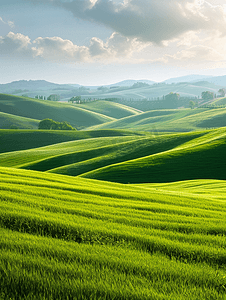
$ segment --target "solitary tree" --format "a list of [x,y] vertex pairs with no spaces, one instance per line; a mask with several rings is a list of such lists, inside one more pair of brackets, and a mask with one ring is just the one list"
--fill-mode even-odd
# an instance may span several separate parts
[[202,99],[206,100],[210,100],[214,99],[214,93],[209,91],[206,91],[202,92],[201,96],[202,94]]
[[225,97],[226,93],[226,89],[222,88],[220,89],[219,89],[218,93],[220,93],[221,97]]
[[174,93],[173,92],[169,93],[169,94],[165,96],[165,100],[168,102],[171,107],[174,107],[178,105],[178,101],[180,97],[181,96],[177,93]]
[[192,109],[194,109],[195,105],[195,102],[191,100],[189,103],[189,107]]

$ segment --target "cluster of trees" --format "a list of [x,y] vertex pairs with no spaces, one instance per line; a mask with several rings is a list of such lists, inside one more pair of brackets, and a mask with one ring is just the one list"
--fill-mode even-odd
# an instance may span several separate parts
[[72,127],[69,123],[64,121],[65,122],[59,122],[46,118],[48,119],[43,119],[39,124],[38,129],[47,130],[76,130],[76,129]]
[[59,101],[60,100],[60,96],[56,94],[52,94],[46,98],[48,99],[46,100],[55,101]]
[[46,98],[45,96],[41,95],[37,95],[36,94],[35,99],[45,100],[55,101],[59,101],[60,99],[60,95],[54,94],[52,94],[48,96],[46,100]]
[[46,97],[42,95],[37,95],[36,94],[35,99],[46,100]]
[[137,82],[133,84],[131,88],[136,88],[149,87],[150,85],[146,83],[142,82]]
[[75,102],[76,103],[80,103],[82,98],[80,97],[82,96],[75,96],[71,98],[67,101],[70,102],[74,103]]
[[163,99],[167,102],[168,102],[169,105],[173,107],[177,107],[179,104],[180,95],[178,93],[174,93],[172,92],[170,93],[165,96],[164,97]]
[[226,93],[226,89],[224,88],[222,88],[218,90],[219,95],[218,96],[212,92],[208,91],[202,92],[202,99],[207,100],[212,100],[217,97],[225,97]]
[[226,89],[224,88],[220,88],[222,89],[219,89],[218,93],[219,93],[221,97],[225,97],[226,93]]
[[202,99],[207,100],[213,100],[214,98],[214,93],[209,91],[204,91],[203,93],[202,91],[201,97],[202,95]]

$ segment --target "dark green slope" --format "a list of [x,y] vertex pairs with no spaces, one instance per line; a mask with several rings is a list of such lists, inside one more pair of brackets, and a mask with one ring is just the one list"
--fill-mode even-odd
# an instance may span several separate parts
[[200,135],[200,133],[194,133],[196,134],[177,135],[157,137],[151,137],[147,138],[145,137],[129,141],[121,142],[107,146],[102,145],[98,147],[98,145],[94,148],[90,148],[88,143],[87,145],[87,149],[79,150],[79,147],[74,146],[74,151],[73,153],[69,147],[69,150],[65,149],[65,153],[52,156],[50,151],[49,156],[44,159],[31,162],[19,167],[39,171],[50,171],[56,173],[74,176],[109,165],[120,162],[123,162],[128,160],[145,156],[168,150],[181,144],[187,142]]
[[160,182],[169,182],[196,179],[226,179],[226,134],[221,134],[219,138],[206,140],[206,142],[195,143],[195,138],[194,142],[171,150],[138,159],[132,160],[122,163],[113,165],[90,172],[82,175],[84,177],[101,180],[123,183],[137,183]]
[[0,111],[11,114],[19,116],[41,120],[46,118],[50,118],[54,120],[59,122],[66,121],[70,123],[74,127],[86,127],[95,125],[100,124],[114,120],[114,119],[104,115],[93,112],[77,107],[73,106],[69,104],[65,104],[51,101],[38,100],[30,98],[14,96],[10,95],[0,94]]
[[120,136],[141,135],[138,133],[134,133],[129,131],[119,130],[108,130],[86,131],[71,131],[49,130],[8,130],[0,129],[0,153],[29,149],[65,142],[83,139],[87,139],[92,138],[114,136]]

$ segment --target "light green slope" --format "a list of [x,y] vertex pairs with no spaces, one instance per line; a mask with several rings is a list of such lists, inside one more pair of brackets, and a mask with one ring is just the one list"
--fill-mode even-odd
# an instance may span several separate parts
[[223,97],[219,98],[213,101],[212,104],[221,106],[222,104],[222,106],[225,105],[226,105],[226,97]]
[[[127,186],[59,175],[7,168],[0,168],[0,279],[1,298],[14,300],[19,299],[113,299],[121,300],[132,299],[140,300],[147,299],[163,300],[167,299],[184,300],[203,299],[225,300],[226,283],[225,272],[226,248],[226,214],[225,181],[194,181],[169,185]],[[196,188],[198,184],[204,194],[198,194]],[[186,185],[184,189],[181,185]]]
[[182,180],[197,179],[226,179],[225,169],[226,161],[225,155],[226,147],[226,129],[222,128],[214,131],[200,138],[194,139],[169,150],[137,159],[115,164],[86,173],[81,176],[101,180],[125,183],[170,182]]
[[3,129],[15,128],[22,129],[37,129],[39,124],[40,120],[37,120],[29,118],[22,117],[14,115],[1,112],[0,113],[0,128]]
[[174,131],[179,132],[188,131],[211,128],[221,127],[226,126],[226,108],[221,108],[219,109],[197,109],[165,110],[155,110],[143,113],[136,116],[132,116],[121,119],[89,128],[90,129],[102,129],[119,128],[124,129],[129,128],[132,130],[162,131]]
[[39,100],[30,98],[14,96],[10,95],[0,94],[0,110],[3,112],[24,117],[28,118],[32,118],[40,120],[47,118],[62,122],[62,121],[66,121],[70,123],[74,127],[86,127],[95,125],[114,120],[113,118],[94,112],[88,111],[84,109],[68,104],[66,104],[50,101]]
[[97,112],[113,118],[118,119],[133,115],[136,115],[143,112],[128,106],[113,102],[101,100],[97,100],[97,101],[88,102],[84,104],[80,104],[76,106],[81,107],[88,110]]

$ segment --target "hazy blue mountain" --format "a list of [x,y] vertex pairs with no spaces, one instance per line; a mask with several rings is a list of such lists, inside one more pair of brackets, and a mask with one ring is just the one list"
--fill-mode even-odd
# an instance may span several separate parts
[[146,83],[150,85],[154,84],[155,82],[156,81],[146,80],[148,79],[145,79],[141,80],[128,80],[120,81],[120,82],[108,85],[107,85],[108,87],[117,86],[131,86],[135,83],[139,82]]
[[69,85],[65,84],[57,84],[53,83],[43,80],[28,80],[30,81],[25,80],[21,80],[19,81],[14,81],[10,83],[4,84],[0,84],[0,92],[3,93],[12,93],[18,90],[27,91],[31,91],[29,92],[36,91],[54,90],[59,89],[72,89],[73,87]]
[[211,83],[214,83],[216,85],[225,86],[226,88],[226,75],[222,76],[218,76],[209,78],[208,79],[207,81]]
[[188,82],[205,81],[210,81],[208,80],[212,78],[212,76],[202,75],[197,75],[193,74],[191,75],[183,76],[179,77],[171,78],[164,81],[165,83],[169,84],[173,83]]

